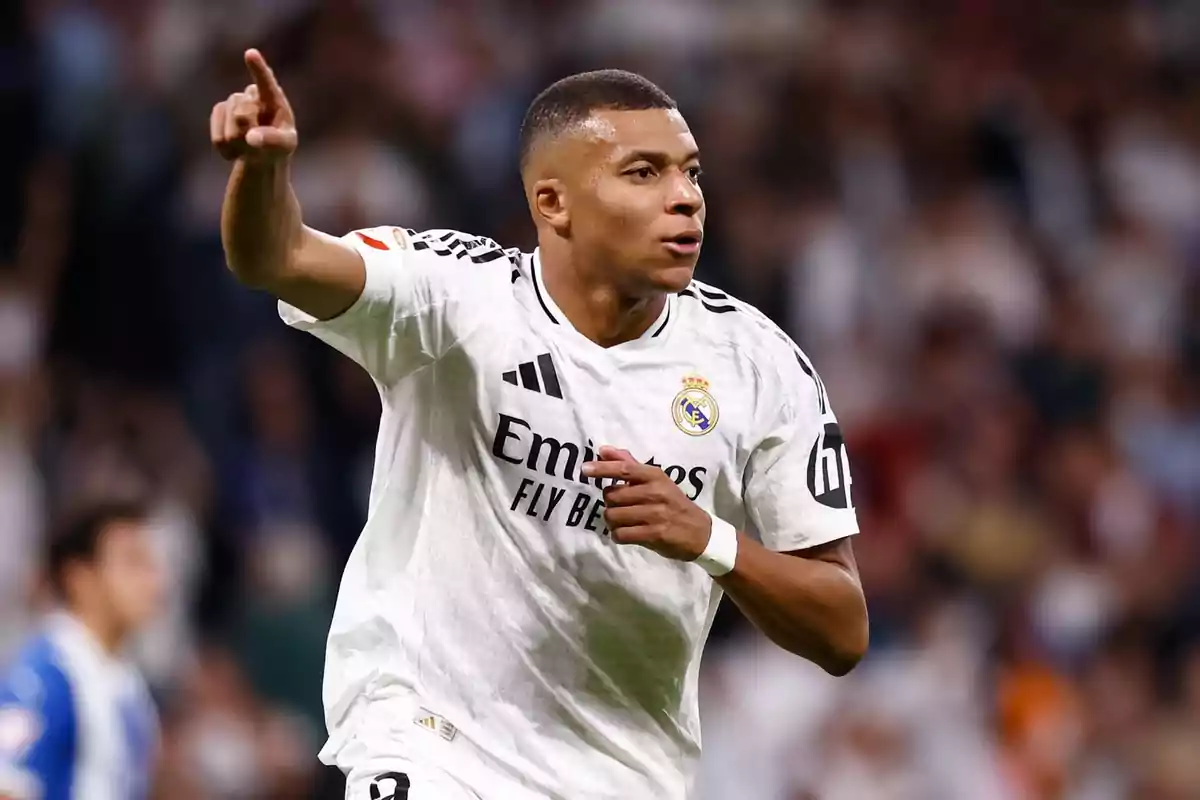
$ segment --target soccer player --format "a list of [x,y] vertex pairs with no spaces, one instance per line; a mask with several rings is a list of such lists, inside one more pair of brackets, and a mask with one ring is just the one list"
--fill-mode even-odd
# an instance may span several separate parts
[[0,677],[0,800],[142,800],[150,791],[158,737],[158,719],[148,690],[136,669],[121,656],[133,634],[153,619],[162,597],[162,579],[147,531],[144,510],[137,503],[111,501],[92,506],[70,520],[49,544],[47,570],[63,608],[49,617],[42,633],[33,638]]
[[534,99],[522,126],[520,168],[540,247],[527,254],[457,231],[374,227],[336,238],[305,226],[289,180],[289,160],[298,142],[293,110],[262,54],[250,49],[245,58],[254,83],[213,107],[212,143],[233,165],[221,218],[228,267],[247,285],[274,293],[284,321],[336,347],[372,375],[383,402],[368,520],[345,571],[329,638],[324,690],[329,737],[320,757],[347,772],[351,800],[684,799],[701,747],[697,694],[700,655],[723,592],[774,642],[840,676],[851,669],[867,649],[867,612],[850,545],[857,528],[845,448],[823,384],[803,353],[755,308],[692,279],[706,221],[697,144],[671,98],[643,77],[615,70],[573,75]]

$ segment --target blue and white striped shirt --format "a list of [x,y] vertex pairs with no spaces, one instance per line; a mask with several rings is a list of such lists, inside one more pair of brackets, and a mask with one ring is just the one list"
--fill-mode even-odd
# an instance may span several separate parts
[[42,632],[30,640],[0,677],[0,795],[25,800],[144,800],[149,793],[158,743],[158,718],[145,684],[135,667],[107,653],[84,626],[67,614],[55,614],[48,621]]

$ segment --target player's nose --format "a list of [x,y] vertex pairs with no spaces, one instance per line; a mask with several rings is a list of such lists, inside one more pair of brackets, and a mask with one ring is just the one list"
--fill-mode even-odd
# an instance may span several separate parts
[[703,206],[703,195],[699,187],[686,175],[680,175],[671,181],[668,196],[667,209],[669,213],[680,214],[687,216],[694,216],[699,213]]

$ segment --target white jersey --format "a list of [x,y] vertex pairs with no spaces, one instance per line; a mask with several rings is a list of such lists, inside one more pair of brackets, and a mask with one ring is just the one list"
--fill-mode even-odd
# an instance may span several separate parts
[[524,254],[463,233],[380,227],[347,234],[366,261],[366,286],[358,302],[334,320],[319,321],[283,303],[284,321],[317,336],[363,366],[377,382],[383,405],[367,523],[344,572],[328,644],[324,696],[330,737],[321,759],[349,770],[393,755],[438,766],[485,798],[684,798],[701,748],[697,681],[700,657],[722,591],[701,567],[612,542],[605,530],[601,488],[579,473],[601,444],[626,448],[641,461],[659,466],[701,507],[781,552],[811,547],[858,532],[844,446],[823,385],[802,352],[759,311],[698,282],[668,300],[660,318],[638,339],[603,349],[575,330],[545,290],[538,253]]

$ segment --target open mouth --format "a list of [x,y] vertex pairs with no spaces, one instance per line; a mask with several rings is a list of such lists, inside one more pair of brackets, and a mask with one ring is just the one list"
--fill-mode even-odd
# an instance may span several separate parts
[[673,237],[669,239],[665,240],[665,245],[668,249],[679,253],[690,254],[695,252],[699,249],[702,239],[702,235],[688,233]]

